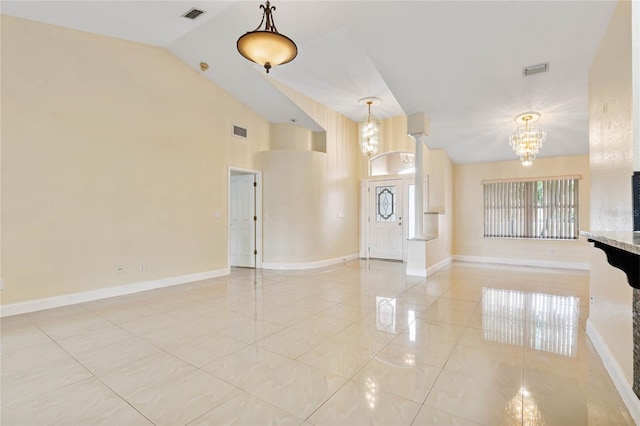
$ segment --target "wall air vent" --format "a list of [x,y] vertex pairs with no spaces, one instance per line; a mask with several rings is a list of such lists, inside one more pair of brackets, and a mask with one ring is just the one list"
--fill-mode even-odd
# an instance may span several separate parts
[[544,63],[529,66],[523,67],[523,77],[527,77],[533,75],[541,73],[544,73],[549,71],[549,61]]
[[182,15],[180,16],[182,17],[194,20],[203,14],[207,12],[206,11],[195,8],[191,8],[191,9]]
[[247,139],[247,129],[236,125],[234,125],[233,128],[233,135],[240,138]]

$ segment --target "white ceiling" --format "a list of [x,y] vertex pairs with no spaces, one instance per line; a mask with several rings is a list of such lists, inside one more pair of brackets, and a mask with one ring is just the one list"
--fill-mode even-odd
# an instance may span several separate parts
[[[446,148],[455,164],[515,159],[506,139],[515,126],[513,119],[518,113],[534,110],[543,114],[539,124],[549,135],[540,157],[588,153],[587,75],[589,66],[615,6],[615,1],[274,1],[274,19],[279,31],[293,39],[299,47],[298,57],[293,62],[273,69],[267,77],[262,68],[242,58],[236,51],[235,43],[238,37],[257,26],[261,19],[260,1],[56,1],[1,1],[1,12],[6,14],[164,47],[196,69],[203,60],[211,65],[206,75],[271,122],[280,123],[292,121],[315,131],[323,129],[271,84],[273,78],[357,121],[364,119],[366,108],[357,104],[358,99],[369,96],[381,97],[383,104],[373,107],[373,113],[382,118],[425,111],[431,118],[430,148]],[[522,78],[522,66],[550,61],[550,73]],[[194,22],[179,16],[194,6],[208,11]]]

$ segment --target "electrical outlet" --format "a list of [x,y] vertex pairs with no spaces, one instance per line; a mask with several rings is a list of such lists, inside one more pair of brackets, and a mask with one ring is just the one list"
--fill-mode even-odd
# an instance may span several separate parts
[[140,263],[139,268],[139,270],[142,271],[140,272],[145,271],[146,267],[145,263]]
[[590,295],[590,304],[593,304],[595,299],[595,294],[593,291]]
[[120,273],[124,272],[124,266],[120,265],[118,265],[116,269],[118,273]]

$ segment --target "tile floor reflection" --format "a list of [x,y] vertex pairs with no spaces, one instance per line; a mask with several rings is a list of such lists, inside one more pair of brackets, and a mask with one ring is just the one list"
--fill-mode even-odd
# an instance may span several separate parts
[[483,339],[518,346],[524,346],[536,350],[549,352],[570,357],[576,357],[578,329],[578,319],[576,314],[579,308],[579,298],[574,296],[566,296],[499,289],[484,288],[482,303]]
[[338,425],[374,424],[403,425],[630,425],[634,424],[585,334],[584,322],[588,307],[588,272],[456,263],[427,278],[405,277],[401,263],[377,261],[356,261],[312,271],[280,271],[233,269],[231,276],[1,319],[0,418],[1,425],[101,424],[112,425],[258,425],[273,424]]

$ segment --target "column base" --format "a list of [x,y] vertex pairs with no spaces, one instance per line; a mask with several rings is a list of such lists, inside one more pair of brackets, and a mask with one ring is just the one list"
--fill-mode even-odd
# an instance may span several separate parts
[[427,276],[427,266],[426,257],[427,239],[409,239],[408,242],[407,265],[406,270],[406,275],[425,277]]

